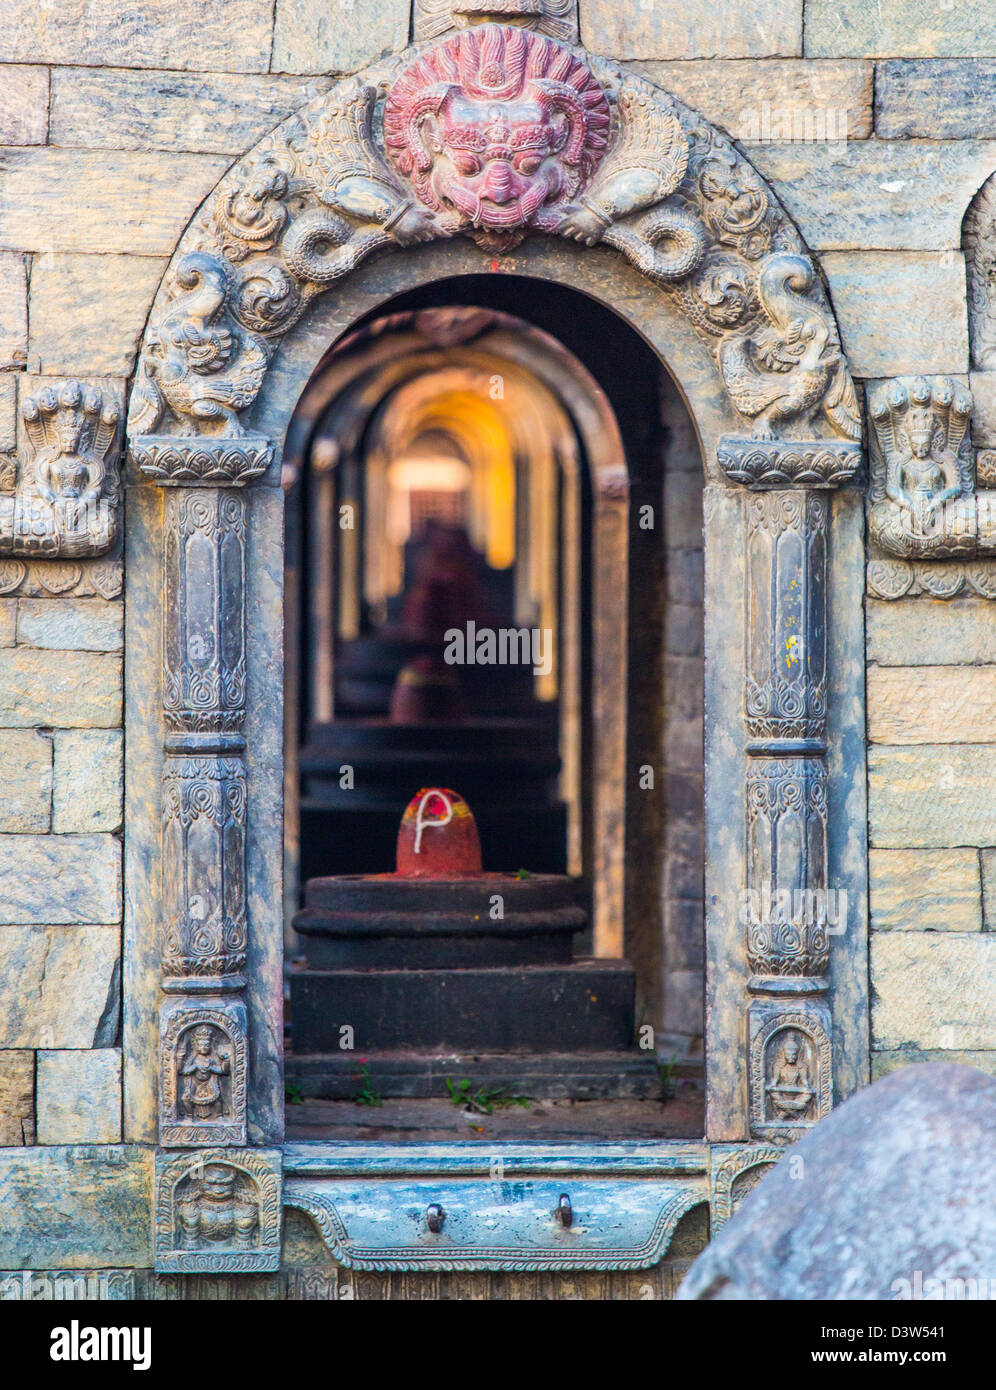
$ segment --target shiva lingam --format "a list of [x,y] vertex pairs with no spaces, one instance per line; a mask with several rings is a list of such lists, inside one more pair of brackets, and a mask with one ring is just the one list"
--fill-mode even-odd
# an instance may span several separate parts
[[304,909],[295,916],[294,927],[306,939],[309,964],[320,969],[401,969],[571,963],[573,935],[587,926],[587,913],[577,903],[577,884],[567,875],[483,873],[480,839],[475,819],[465,799],[449,788],[422,788],[407,806],[398,829],[395,873],[315,877],[306,884]]
[[485,872],[476,820],[464,798],[448,787],[422,788],[406,807],[397,835],[394,873],[316,877],[306,883],[304,907],[293,920],[305,946],[307,965],[295,969],[290,978],[293,1052],[287,1059],[287,1074],[307,1095],[346,1098],[356,1092],[356,1065],[341,1049],[344,1027],[381,1095],[442,1095],[446,1075],[464,1058],[476,1073],[515,1087],[528,1083],[529,1095],[595,1095],[656,1093],[660,1083],[646,1053],[634,1049],[634,970],[624,961],[573,957],[573,940],[588,924],[576,881],[563,874]]

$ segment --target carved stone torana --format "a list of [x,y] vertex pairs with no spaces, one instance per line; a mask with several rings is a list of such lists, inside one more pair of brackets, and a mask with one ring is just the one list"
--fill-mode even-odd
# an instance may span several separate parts
[[26,443],[19,460],[0,458],[0,556],[67,559],[103,555],[114,547],[120,537],[119,404],[96,388],[68,380],[57,387],[48,386],[23,401],[21,409]]
[[[768,188],[724,136],[644,79],[543,33],[560,14],[559,0],[515,4],[514,24],[480,24],[479,4],[452,5],[458,28],[450,38],[414,48],[341,83],[285,122],[233,169],[189,228],[165,277],[142,352],[129,425],[137,457],[150,460],[181,437],[239,437],[278,342],[315,296],[378,249],[464,234],[493,250],[506,250],[534,231],[616,248],[668,293],[709,343],[731,399],[758,436],[794,441],[800,447],[778,461],[736,465],[742,474],[833,486],[857,466],[860,422],[828,303],[797,235]],[[508,13],[504,0],[493,0],[485,17]],[[729,450],[744,453],[737,435]]]
[[828,1114],[832,1103],[831,1045],[829,1035],[829,1012],[822,1001],[801,1000],[789,1010],[767,1004],[753,1004],[750,1013],[750,1081],[752,1133],[760,1137],[790,1139]]
[[279,1269],[281,1225],[280,1177],[282,1156],[279,1150],[209,1149],[177,1156],[157,1154],[155,1237],[155,1267],[158,1272],[264,1272]]
[[577,0],[414,0],[414,36],[417,41],[436,38],[453,29],[489,21],[522,25],[566,42],[576,42],[578,37]]
[[246,1145],[247,1047],[245,1007],[238,1001],[223,1001],[193,1007],[179,1002],[163,1010],[160,1089],[160,1143],[167,1147],[207,1145]]

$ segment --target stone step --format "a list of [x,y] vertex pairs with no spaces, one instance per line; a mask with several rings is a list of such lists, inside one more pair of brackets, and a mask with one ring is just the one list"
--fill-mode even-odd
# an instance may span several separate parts
[[[402,1051],[361,1053],[288,1054],[285,1059],[285,1082],[303,1099],[355,1100],[368,1080],[370,1091],[379,1097],[402,1097],[414,1099],[451,1098],[447,1078],[456,1086],[464,1079],[472,1081],[471,1089],[502,1090],[506,1097],[527,1097],[539,1100],[641,1100],[662,1098],[662,1074],[655,1053],[632,1049],[626,1052],[518,1053],[452,1053]],[[366,1072],[360,1070],[361,1055]]]
[[290,978],[292,1024],[295,1050],[300,1053],[338,1052],[344,1026],[351,1026],[356,1055],[410,1048],[432,1049],[553,1052],[627,1050],[634,1044],[635,981],[632,967],[624,961],[582,960],[569,965],[429,970],[295,970]]

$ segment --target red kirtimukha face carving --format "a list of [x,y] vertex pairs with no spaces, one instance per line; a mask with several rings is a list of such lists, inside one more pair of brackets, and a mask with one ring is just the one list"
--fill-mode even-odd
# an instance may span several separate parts
[[423,204],[450,217],[453,226],[470,228],[480,245],[505,251],[519,242],[530,228],[553,231],[560,219],[551,206],[575,199],[591,177],[606,148],[610,122],[608,102],[592,73],[565,46],[521,28],[487,25],[463,33],[435,47],[404,71],[391,88],[384,115],[385,144],[398,170],[410,179]]

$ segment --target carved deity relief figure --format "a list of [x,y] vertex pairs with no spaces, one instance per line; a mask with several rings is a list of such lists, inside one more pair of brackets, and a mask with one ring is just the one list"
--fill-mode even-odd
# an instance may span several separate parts
[[869,498],[869,527],[872,538],[887,552],[904,556],[942,556],[991,547],[992,538],[981,534],[974,489],[974,470],[968,430],[972,411],[971,393],[947,378],[940,378],[932,383],[922,377],[898,379],[875,390],[868,403],[874,430]]
[[194,1250],[215,1244],[242,1250],[253,1249],[258,1243],[259,1217],[259,1200],[255,1185],[250,1177],[225,1164],[213,1162],[193,1172],[183,1183],[176,1196],[178,1249]]
[[74,557],[101,554],[110,548],[118,536],[119,476],[114,451],[118,433],[119,407],[96,388],[67,380],[57,389],[49,386],[24,401],[21,410],[27,442],[19,466],[4,471],[10,494],[0,498],[0,554]]
[[797,1121],[812,1119],[812,1108],[816,1093],[812,1080],[811,1065],[806,1041],[801,1033],[791,1030],[781,1035],[776,1034],[769,1045],[770,1069],[771,1078],[765,1087],[769,1120]]
[[231,1074],[231,1049],[227,1047],[220,1032],[207,1023],[194,1028],[183,1054],[179,1067],[182,1084],[179,1088],[181,1111],[186,1119],[196,1121],[223,1118],[228,1112],[227,1089],[224,1079]]
[[555,230],[564,216],[555,206],[572,201],[589,181],[607,146],[610,120],[607,98],[591,72],[566,48],[524,30],[488,25],[462,33],[434,48],[406,69],[392,86],[384,114],[385,145],[399,172],[410,180],[423,204],[440,212],[456,213],[456,226],[467,225],[480,245],[495,250],[509,250],[521,241],[529,229]]

